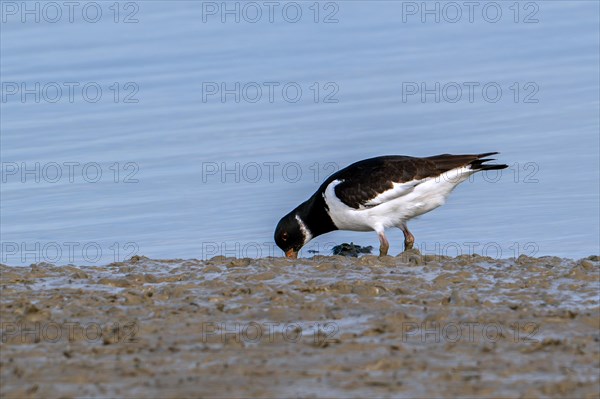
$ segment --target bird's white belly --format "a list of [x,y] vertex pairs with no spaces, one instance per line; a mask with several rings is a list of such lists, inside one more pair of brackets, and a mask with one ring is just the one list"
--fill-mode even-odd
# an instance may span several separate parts
[[[414,185],[415,182],[396,184],[394,188],[379,195],[386,200],[375,206],[358,209],[347,206],[336,197],[334,187],[342,181],[336,180],[329,184],[324,193],[325,200],[329,208],[329,215],[336,226],[341,230],[368,231],[374,230],[378,232],[390,227],[400,227],[413,218],[428,212],[444,204],[448,196],[454,188],[474,172],[466,167],[447,172],[439,177],[422,179],[419,184],[407,192],[405,185]],[[403,194],[391,199],[391,190],[397,190]]]

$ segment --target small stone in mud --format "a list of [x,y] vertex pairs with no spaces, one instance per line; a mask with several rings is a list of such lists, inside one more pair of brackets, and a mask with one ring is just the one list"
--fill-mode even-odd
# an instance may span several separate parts
[[129,259],[129,263],[137,263],[143,260],[147,260],[149,258],[142,256],[138,255],[134,255]]
[[594,265],[590,260],[585,260],[585,259],[580,261],[580,264],[583,269],[588,270],[588,271],[593,269]]
[[25,313],[26,315],[33,314],[40,312],[39,308],[36,306],[32,304],[25,309]]
[[75,270],[71,275],[71,278],[78,279],[85,279],[89,278],[88,274],[83,271],[79,270]]
[[358,285],[352,288],[352,293],[354,293],[360,296],[375,296],[379,295],[380,291],[381,291],[380,288],[374,286],[364,285]]
[[356,245],[351,242],[350,244],[346,243],[343,243],[332,248],[333,255],[337,255],[351,257],[357,257],[361,254],[370,254],[373,248],[372,246],[363,247]]
[[421,254],[419,250],[414,248],[412,249],[406,250],[397,255],[398,256],[395,257],[400,259],[402,263],[414,265],[420,265],[423,263],[423,259]]
[[409,263],[415,265],[420,265],[422,262],[422,258],[419,256],[413,255],[409,257]]
[[214,265],[208,265],[203,269],[203,273],[221,273],[221,269],[218,266]]
[[101,285],[106,285],[116,287],[127,287],[131,286],[131,283],[126,279],[119,279],[101,278],[97,283]]
[[251,260],[247,258],[242,258],[240,259],[235,259],[230,262],[229,263],[227,266],[228,268],[237,267],[245,267],[250,265]]

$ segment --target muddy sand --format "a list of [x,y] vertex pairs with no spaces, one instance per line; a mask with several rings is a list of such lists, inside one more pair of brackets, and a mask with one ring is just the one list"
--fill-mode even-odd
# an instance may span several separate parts
[[100,267],[55,266],[43,263],[24,267],[1,266],[1,347],[0,369],[2,398],[143,397],[168,398],[217,397],[420,397],[597,398],[600,391],[600,309],[599,305],[600,263],[597,255],[577,261],[552,257],[497,259],[465,255],[454,258],[423,256],[415,252],[393,257],[364,256],[360,258],[325,256],[294,260],[282,258],[242,259],[218,257],[208,260],[156,260],[140,257]]

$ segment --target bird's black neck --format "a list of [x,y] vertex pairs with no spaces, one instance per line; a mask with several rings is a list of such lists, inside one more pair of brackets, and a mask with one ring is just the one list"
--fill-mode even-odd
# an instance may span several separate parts
[[296,208],[296,213],[302,220],[310,231],[313,237],[315,237],[337,229],[328,213],[326,204],[321,192],[317,192],[309,199]]

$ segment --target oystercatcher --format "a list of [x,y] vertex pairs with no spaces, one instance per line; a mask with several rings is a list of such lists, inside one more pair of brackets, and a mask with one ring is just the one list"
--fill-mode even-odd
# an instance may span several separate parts
[[476,155],[454,155],[446,154],[422,158],[406,156],[384,156],[367,159],[357,162],[329,176],[311,197],[282,218],[277,225],[274,238],[276,243],[285,253],[287,257],[296,258],[299,250],[313,238],[333,230],[376,231],[380,241],[380,256],[388,255],[389,243],[385,235],[385,228],[397,227],[403,230],[405,250],[413,247],[414,237],[407,227],[407,221],[432,210],[444,204],[447,197],[456,186],[478,171],[503,169],[508,167],[504,164],[485,164],[493,159],[485,158],[499,153],[492,152]]

